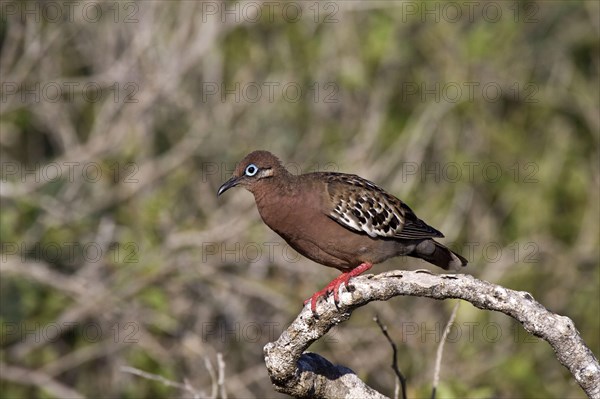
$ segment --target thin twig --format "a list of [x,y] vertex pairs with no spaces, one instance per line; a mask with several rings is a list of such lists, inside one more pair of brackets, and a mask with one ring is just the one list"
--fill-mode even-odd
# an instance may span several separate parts
[[217,376],[208,356],[204,357],[205,366],[207,369],[211,379],[211,396],[209,396],[213,399],[217,399],[218,389],[218,381]]
[[441,362],[443,353],[443,349],[448,335],[452,324],[453,324],[460,304],[459,300],[454,307],[450,317],[446,325],[440,342],[437,349],[435,367],[434,371],[433,384],[431,399],[435,399],[436,395],[437,388],[439,381],[439,375],[441,366]]
[[227,399],[227,395],[224,384],[225,376],[225,362],[224,362],[222,353],[218,352],[217,354],[218,376],[218,382],[220,398],[223,399]]
[[387,331],[387,326],[383,325],[380,321],[378,315],[374,315],[374,320],[378,325],[391,346],[393,351],[393,357],[391,366],[394,371],[396,375],[396,381],[394,394],[394,398],[398,399],[399,388],[400,384],[402,388],[402,398],[405,399],[407,398],[406,391],[406,379],[399,369],[397,363],[397,347],[389,335]]
[[198,391],[188,383],[183,384],[175,381],[170,380],[162,376],[146,372],[142,370],[132,367],[126,366],[122,366],[121,371],[135,375],[147,379],[157,381],[165,385],[181,389],[190,392],[194,398],[199,398],[207,396],[202,392]]

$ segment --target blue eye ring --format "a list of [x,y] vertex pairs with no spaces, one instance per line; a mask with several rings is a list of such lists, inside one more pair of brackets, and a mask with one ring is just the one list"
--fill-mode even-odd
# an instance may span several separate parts
[[254,176],[258,172],[258,168],[257,166],[253,164],[249,164],[245,169],[245,175],[250,177]]

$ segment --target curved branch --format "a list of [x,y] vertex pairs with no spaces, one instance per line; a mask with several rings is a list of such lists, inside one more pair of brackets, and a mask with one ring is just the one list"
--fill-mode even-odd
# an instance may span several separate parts
[[361,276],[351,279],[351,293],[342,288],[338,309],[330,296],[326,301],[321,301],[317,309],[319,318],[313,317],[309,305],[305,307],[290,326],[275,342],[269,343],[264,347],[265,362],[272,382],[276,390],[297,397],[327,398],[332,397],[384,397],[362,382],[351,370],[341,366],[334,366],[325,359],[315,353],[303,353],[306,349],[334,326],[349,319],[353,310],[375,300],[383,301],[399,295],[422,296],[440,300],[454,298],[462,299],[481,309],[499,311],[519,321],[528,332],[547,341],[553,348],[559,361],[568,369],[589,397],[600,398],[600,367],[598,360],[585,344],[570,318],[552,313],[534,299],[529,293],[511,290],[467,275],[435,275],[421,271],[393,271],[377,275]]

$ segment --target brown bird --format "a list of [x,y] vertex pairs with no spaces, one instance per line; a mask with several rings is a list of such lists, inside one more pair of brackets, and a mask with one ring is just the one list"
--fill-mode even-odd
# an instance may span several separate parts
[[254,151],[246,156],[237,166],[232,177],[218,189],[218,197],[230,188],[240,185],[250,191],[254,196],[258,210],[264,222],[298,252],[308,258],[323,265],[339,269],[343,273],[304,302],[311,301],[311,311],[316,314],[316,304],[319,298],[333,292],[335,303],[339,303],[339,288],[343,284],[348,288],[349,279],[392,257],[403,255],[419,258],[447,270],[457,270],[466,265],[468,260],[432,239],[438,237],[444,237],[442,233],[420,220],[408,206],[373,183],[356,175],[339,173],[321,172],[293,175],[286,170],[276,156],[266,151]]

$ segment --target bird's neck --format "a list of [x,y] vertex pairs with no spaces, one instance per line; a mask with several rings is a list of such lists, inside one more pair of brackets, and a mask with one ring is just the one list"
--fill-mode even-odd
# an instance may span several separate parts
[[283,168],[276,176],[264,180],[260,186],[256,188],[253,192],[256,202],[259,208],[273,206],[281,206],[281,199],[287,197],[293,197],[297,195],[301,187],[297,184],[299,176],[291,174]]
[[293,175],[286,172],[286,176],[278,176],[263,183],[259,189],[253,192],[258,212],[265,223],[273,230],[285,239],[287,232],[280,230],[279,221],[288,219],[297,213],[303,202],[301,193],[303,189],[302,180],[299,176]]

